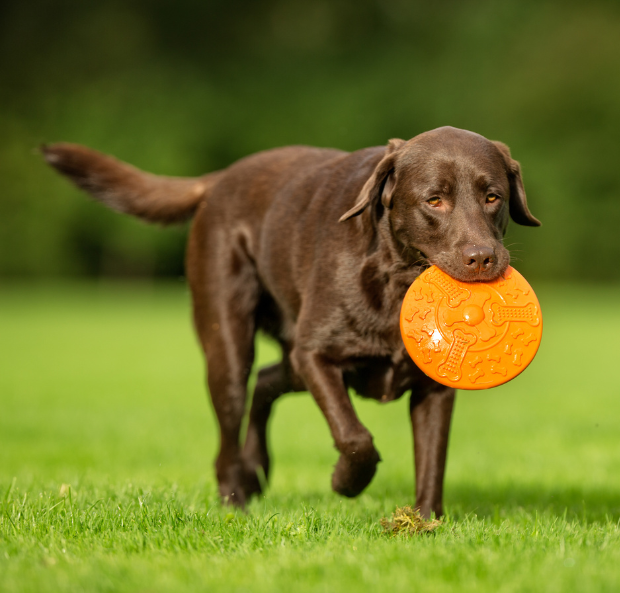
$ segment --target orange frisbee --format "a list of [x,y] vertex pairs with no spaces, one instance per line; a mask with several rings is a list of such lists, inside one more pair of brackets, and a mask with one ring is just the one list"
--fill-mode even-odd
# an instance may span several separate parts
[[469,390],[490,388],[506,383],[522,372],[530,363],[538,350],[542,335],[542,320],[539,303],[531,287],[520,273],[509,266],[501,279],[485,283],[469,283],[456,280],[435,266],[431,266],[415,280],[406,293],[401,310],[400,323],[402,337],[409,355],[424,373],[443,385]]

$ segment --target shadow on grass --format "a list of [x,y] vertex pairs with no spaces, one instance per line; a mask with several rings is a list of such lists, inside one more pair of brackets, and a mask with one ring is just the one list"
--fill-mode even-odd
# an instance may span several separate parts
[[[444,509],[457,520],[472,513],[481,518],[495,518],[522,513],[529,514],[545,514],[583,522],[620,521],[620,492],[612,487],[585,485],[580,487],[573,484],[563,485],[524,483],[514,481],[498,484],[462,482],[446,484],[444,491]],[[386,512],[394,506],[414,505],[415,500],[413,480],[395,480],[380,487],[371,486],[359,497],[350,500],[323,489],[296,490],[287,493],[268,488],[263,499],[253,500],[254,509],[266,503],[269,507],[346,508],[350,502],[355,506],[362,504],[372,513],[382,507]]]
[[480,517],[490,517],[495,518],[521,511],[528,513],[543,513],[564,517],[569,520],[577,520],[587,522],[605,522],[609,520],[616,521],[620,520],[620,494],[617,490],[588,488],[535,486],[520,484],[513,484],[500,487],[482,487],[467,484],[454,486],[447,490],[445,503],[448,511],[457,519],[466,514],[474,513]]
[[[485,485],[461,484],[450,486],[446,489],[444,499],[444,510],[453,520],[460,521],[475,514],[479,519],[497,523],[509,518],[513,520],[521,517],[529,522],[537,515],[585,524],[620,523],[620,492],[611,488],[587,488],[521,484],[499,485]],[[388,516],[395,508],[415,504],[413,488],[396,488],[367,492],[354,499],[349,499],[330,493],[312,491],[302,492],[298,490],[290,494],[271,494],[268,489],[264,500],[253,500],[250,512],[260,511],[263,506],[270,509],[281,508],[300,511],[314,508],[329,513],[336,511],[355,515]]]
[[[513,482],[499,485],[462,483],[446,485],[444,492],[444,510],[457,521],[468,515],[475,515],[482,519],[498,520],[508,516],[542,514],[590,523],[595,522],[620,521],[620,492],[610,487],[576,487],[572,484],[568,487],[517,483]],[[395,484],[381,492],[371,491],[364,495],[374,499],[378,504],[391,502],[397,506],[414,504],[413,485],[404,482],[400,484]],[[318,502],[320,496],[309,493],[308,504],[312,500]]]

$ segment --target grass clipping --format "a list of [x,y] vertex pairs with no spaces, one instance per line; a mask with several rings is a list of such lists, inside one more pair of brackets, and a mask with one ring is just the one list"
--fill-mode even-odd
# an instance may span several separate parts
[[401,534],[409,536],[414,535],[431,533],[441,525],[441,520],[431,519],[433,520],[426,520],[420,515],[419,510],[413,508],[409,505],[397,508],[392,515],[391,519],[384,518],[380,521],[385,533],[394,536]]

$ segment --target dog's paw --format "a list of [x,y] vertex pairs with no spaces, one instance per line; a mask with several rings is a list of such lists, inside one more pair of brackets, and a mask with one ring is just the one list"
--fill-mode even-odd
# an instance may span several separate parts
[[368,486],[375,474],[377,464],[381,459],[377,451],[373,449],[373,454],[364,456],[364,458],[356,458],[355,454],[349,455],[341,455],[336,465],[332,478],[332,489],[336,492],[347,497],[354,497],[358,495]]
[[251,497],[262,493],[266,486],[267,479],[262,466],[251,464],[244,460],[244,479],[243,486],[247,499],[251,498]]
[[243,508],[252,496],[260,494],[263,491],[266,484],[266,477],[261,467],[254,467],[249,463],[244,461],[228,471],[220,480],[219,485],[219,490],[220,496],[224,504]]
[[[244,508],[249,498],[245,489],[243,483],[240,479],[220,481],[219,486],[219,493],[223,504],[241,508]],[[238,475],[240,478],[240,471]]]

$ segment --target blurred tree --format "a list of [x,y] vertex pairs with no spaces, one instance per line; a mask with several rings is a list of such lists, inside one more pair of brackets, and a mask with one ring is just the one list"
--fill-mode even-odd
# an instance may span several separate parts
[[6,277],[74,275],[182,275],[184,228],[162,231],[110,212],[89,201],[43,165],[34,148],[43,141],[79,141],[160,174],[192,175],[219,168],[249,153],[279,145],[302,143],[354,150],[443,125],[456,125],[508,143],[523,167],[531,208],[544,224],[541,230],[511,227],[507,242],[513,245],[517,265],[526,275],[565,278],[620,279],[620,244],[615,237],[620,221],[616,160],[620,123],[620,4],[606,1],[543,3],[526,0],[445,0],[429,3],[419,0],[199,1],[132,0],[77,3],[63,0],[0,4],[0,274]]

